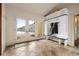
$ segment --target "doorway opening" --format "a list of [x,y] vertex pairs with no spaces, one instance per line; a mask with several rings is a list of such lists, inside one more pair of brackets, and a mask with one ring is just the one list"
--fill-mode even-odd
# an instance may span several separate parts
[[78,13],[75,17],[75,46],[78,47],[79,47],[79,15]]

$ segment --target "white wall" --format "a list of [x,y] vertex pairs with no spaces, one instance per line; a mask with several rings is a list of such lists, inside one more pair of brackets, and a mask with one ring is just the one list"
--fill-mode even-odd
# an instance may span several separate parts
[[5,39],[6,41],[6,22],[5,9],[5,5],[3,3],[2,8],[2,55],[5,50],[5,45],[6,47],[5,43],[6,45]]
[[68,24],[69,28],[69,32],[68,30],[69,36],[69,41],[68,42],[70,46],[74,46],[75,42],[75,26],[74,28],[75,24],[75,15],[78,14],[79,14],[79,4],[75,4],[77,5],[73,5],[68,7],[70,11],[69,12],[69,21],[68,19],[69,23],[69,26]]

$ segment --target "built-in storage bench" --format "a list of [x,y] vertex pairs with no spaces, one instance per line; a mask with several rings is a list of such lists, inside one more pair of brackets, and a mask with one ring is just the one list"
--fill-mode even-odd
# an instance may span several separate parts
[[[68,21],[69,17],[68,19],[69,12],[68,14],[68,10],[69,9],[66,8],[62,9],[58,11],[53,13],[46,16],[44,22],[44,34],[46,37],[47,40],[49,37],[50,36],[54,36],[60,39],[58,39],[59,44],[61,44],[62,41],[66,47],[67,46],[68,36],[68,27],[69,29],[68,24],[69,24]],[[52,40],[55,40],[56,42],[56,40],[52,38]],[[52,28],[52,29],[51,30],[51,28]],[[54,33],[54,31],[55,31],[55,32]]]
[[67,46],[68,44],[68,39],[59,38],[54,36],[46,36],[46,39],[48,39],[56,41],[60,44],[59,45],[63,43],[64,43],[64,46]]

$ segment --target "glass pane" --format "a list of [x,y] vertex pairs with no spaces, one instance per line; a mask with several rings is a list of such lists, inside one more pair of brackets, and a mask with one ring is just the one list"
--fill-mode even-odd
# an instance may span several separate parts
[[35,32],[35,25],[33,20],[28,20],[28,25],[29,23],[28,27],[29,25],[29,32],[31,33]]
[[21,34],[26,32],[25,31],[26,20],[18,18],[17,19],[17,34]]
[[29,25],[34,24],[34,21],[33,20],[29,20]]

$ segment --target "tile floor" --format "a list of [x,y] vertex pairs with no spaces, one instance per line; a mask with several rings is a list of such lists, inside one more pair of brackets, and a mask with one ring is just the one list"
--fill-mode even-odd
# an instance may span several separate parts
[[75,48],[67,46],[60,45],[56,42],[54,42],[50,40],[41,40],[37,41],[33,41],[28,43],[25,43],[13,46],[9,48],[7,48],[3,55],[4,56],[79,56],[79,49],[77,48]]

